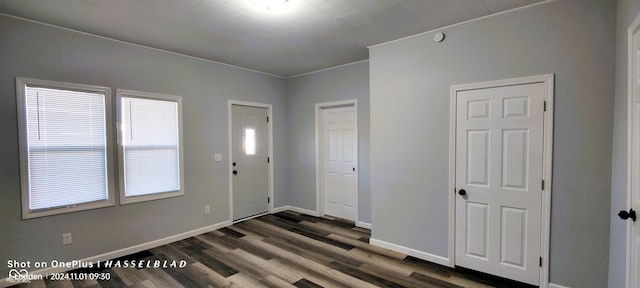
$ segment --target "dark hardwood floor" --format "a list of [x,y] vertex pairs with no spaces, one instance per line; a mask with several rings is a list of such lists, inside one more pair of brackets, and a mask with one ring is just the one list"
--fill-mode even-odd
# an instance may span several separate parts
[[[449,288],[472,287],[519,287],[518,283],[504,282],[489,283],[486,279],[459,273],[452,269],[427,262],[416,258],[368,244],[370,236],[370,230],[354,227],[352,222],[326,217],[318,218],[287,211],[249,220],[218,230],[107,262],[102,262],[100,268],[71,271],[75,277],[87,277],[88,273],[108,273],[111,279],[107,281],[89,280],[55,280],[47,279],[19,285],[19,287],[310,287],[436,287]],[[151,268],[139,268],[124,267],[125,263],[151,265]],[[152,268],[155,262],[162,266],[174,264],[179,267],[167,268]],[[110,268],[103,267],[110,264]]]

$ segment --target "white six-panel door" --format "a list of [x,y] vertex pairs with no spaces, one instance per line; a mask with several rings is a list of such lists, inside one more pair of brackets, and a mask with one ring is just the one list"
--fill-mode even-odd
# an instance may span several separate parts
[[455,265],[539,286],[540,270],[539,266],[541,238],[542,183],[543,175],[543,111],[545,87],[544,83],[536,83],[456,92],[456,120],[455,185],[456,189],[455,210]]
[[268,212],[268,164],[268,108],[232,105],[232,154],[233,216],[234,221]]
[[349,106],[350,107],[331,108],[323,109],[323,147],[324,169],[323,182],[324,192],[324,213],[329,215],[356,221],[357,205],[358,198],[357,193],[357,139],[356,116],[355,107]]

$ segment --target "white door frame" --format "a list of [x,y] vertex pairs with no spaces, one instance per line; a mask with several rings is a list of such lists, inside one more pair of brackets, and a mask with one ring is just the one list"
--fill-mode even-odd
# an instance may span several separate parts
[[[628,114],[627,127],[628,131],[627,138],[628,142],[627,151],[628,155],[627,168],[627,200],[624,208],[627,209],[633,204],[633,176],[635,171],[633,171],[633,161],[639,151],[633,150],[635,134],[634,136],[634,123],[633,119],[634,115],[633,103],[634,105],[633,84],[633,67],[634,63],[632,63],[633,55],[633,33],[640,28],[640,14],[638,14],[628,29],[627,33],[628,47],[628,78]],[[632,260],[631,256],[633,242],[632,241],[633,226],[631,221],[626,221],[627,225],[626,234],[627,232],[626,247],[626,281],[626,287],[631,288],[631,284],[639,284],[637,283],[632,283]]]
[[543,288],[547,287],[549,282],[549,253],[550,231],[551,200],[552,174],[553,124],[554,90],[554,74],[541,75],[500,80],[457,85],[451,86],[450,93],[450,108],[449,163],[449,234],[448,265],[455,268],[455,206],[456,196],[455,192],[456,151],[455,147],[456,139],[456,112],[457,93],[461,91],[508,86],[539,83],[543,83],[545,86],[544,102],[546,107],[546,111],[543,116],[543,135],[544,139],[543,154],[543,173],[544,189],[542,189],[541,249],[542,265],[540,268],[540,287]]
[[[229,99],[228,102],[228,168],[229,194],[229,221],[233,223],[242,221],[272,213],[275,199],[273,194],[273,165],[274,161],[273,156],[273,128],[272,105],[270,104],[233,100]],[[233,168],[232,164],[233,160],[232,127],[233,122],[232,111],[232,105],[265,108],[268,110],[267,114],[269,118],[268,129],[268,154],[269,159],[268,166],[268,195],[269,199],[268,208],[268,212],[256,215],[233,222],[233,179],[232,172]]]
[[[322,150],[324,137],[323,128],[323,122],[322,113],[323,109],[349,106],[353,106],[356,115],[355,119],[356,123],[356,129],[358,132],[358,124],[357,117],[358,119],[357,99],[346,100],[320,103],[315,104],[315,131],[316,143],[315,147],[316,165],[316,210],[317,216],[324,216],[324,162],[323,148]],[[356,215],[355,223],[359,223],[358,218],[359,220],[359,194],[358,190],[359,174],[359,166],[357,165],[355,174],[356,180],[356,194],[358,200],[355,207]],[[359,138],[357,133],[356,136],[356,148],[359,144]],[[358,158],[358,164],[359,164],[359,156]]]

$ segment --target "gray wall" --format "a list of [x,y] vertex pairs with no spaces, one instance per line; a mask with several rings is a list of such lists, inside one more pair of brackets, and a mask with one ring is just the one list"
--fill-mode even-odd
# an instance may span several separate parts
[[315,115],[315,104],[325,102],[352,99],[357,99],[358,113],[358,118],[359,202],[359,221],[371,223],[370,175],[369,157],[370,153],[369,136],[369,62],[365,61],[288,79],[287,88],[289,115],[289,142],[291,154],[289,160],[290,205],[315,211],[316,207]]
[[624,287],[626,276],[625,264],[627,252],[626,247],[626,222],[619,219],[616,211],[629,209],[627,201],[627,153],[627,143],[628,81],[628,51],[627,30],[640,10],[640,1],[634,0],[618,0],[617,6],[616,49],[616,67],[613,142],[612,167],[611,206],[611,226],[609,270],[609,287]]
[[616,14],[615,1],[599,0],[559,0],[443,29],[447,39],[441,43],[434,42],[430,33],[370,48],[371,136],[371,178],[373,238],[447,258],[449,117],[450,85],[550,73],[555,73],[555,108],[550,259],[550,281],[570,287],[607,287],[609,247],[612,130],[613,119],[615,20]]
[[[287,131],[285,80],[270,76],[215,63],[95,37],[11,18],[0,15],[0,130],[2,137],[0,147],[0,264],[12,259],[23,261],[40,261],[80,259],[109,252],[219,223],[228,220],[229,214],[227,155],[227,98],[273,104],[274,122],[275,207],[287,204],[286,193]],[[21,220],[20,189],[15,83],[16,76],[103,86],[183,96],[185,161],[185,195],[181,197],[26,220]],[[62,246],[62,233],[73,232],[73,245]],[[224,162],[213,162],[213,153],[222,153]],[[7,265],[1,264],[0,275],[8,275]],[[203,214],[206,203],[211,205],[211,214]]]

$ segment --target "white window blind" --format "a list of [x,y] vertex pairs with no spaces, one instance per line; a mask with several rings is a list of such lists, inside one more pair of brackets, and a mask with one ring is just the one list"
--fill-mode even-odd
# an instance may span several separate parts
[[[23,208],[29,210],[22,213],[28,217],[36,217],[38,211],[69,208],[86,203],[104,202],[109,200],[107,157],[107,139],[106,94],[108,89],[91,89],[101,91],[83,91],[76,88],[82,85],[75,85],[71,88],[64,87],[63,82],[59,87],[39,86],[37,80],[19,79],[19,100],[21,124],[21,162],[27,168],[22,170],[23,186]],[[47,215],[68,212],[69,211],[43,213]]]
[[120,137],[122,162],[121,166],[123,182],[124,203],[135,202],[131,197],[146,196],[153,195],[141,200],[148,200],[173,196],[166,193],[182,194],[181,184],[180,121],[180,98],[172,99],[165,99],[151,98],[154,94],[138,92],[124,92],[119,90],[121,125]]

